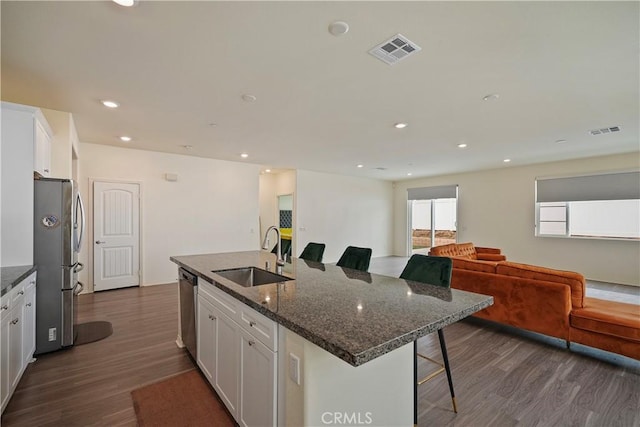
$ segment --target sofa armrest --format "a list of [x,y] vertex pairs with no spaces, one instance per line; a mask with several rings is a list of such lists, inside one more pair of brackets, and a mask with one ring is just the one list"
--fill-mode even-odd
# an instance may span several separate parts
[[492,261],[504,261],[506,260],[506,256],[501,254],[487,253],[477,253],[477,259],[479,260]]

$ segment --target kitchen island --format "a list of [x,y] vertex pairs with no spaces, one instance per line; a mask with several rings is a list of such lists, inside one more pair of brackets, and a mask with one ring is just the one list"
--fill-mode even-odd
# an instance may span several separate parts
[[[434,286],[297,259],[286,265],[281,273],[288,280],[254,287],[244,287],[215,272],[252,266],[275,272],[275,255],[260,251],[171,257],[172,261],[199,277],[198,300],[208,297],[213,311],[207,315],[219,326],[234,320],[241,336],[238,340],[239,352],[242,356],[244,332],[249,346],[258,347],[253,337],[258,337],[273,354],[274,406],[271,420],[262,420],[262,424],[293,425],[339,424],[346,419],[352,424],[385,425],[413,425],[413,342],[492,304],[492,297]],[[221,397],[239,423],[243,424],[242,408],[243,384],[251,384],[251,379],[243,378],[241,366],[238,386]],[[198,331],[198,359],[207,345]],[[217,392],[215,372],[209,372]],[[201,323],[201,307],[199,303],[198,327]],[[214,328],[210,331],[217,336],[222,333]],[[250,308],[253,313],[243,312],[244,308]],[[219,355],[216,348],[211,357]],[[229,307],[234,303],[239,303],[238,307]],[[210,370],[217,370],[214,362]]]

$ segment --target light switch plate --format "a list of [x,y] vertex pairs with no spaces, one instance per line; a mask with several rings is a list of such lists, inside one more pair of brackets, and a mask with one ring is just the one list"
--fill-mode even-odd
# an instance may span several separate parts
[[289,375],[291,380],[298,385],[300,385],[300,358],[292,353],[289,353]]

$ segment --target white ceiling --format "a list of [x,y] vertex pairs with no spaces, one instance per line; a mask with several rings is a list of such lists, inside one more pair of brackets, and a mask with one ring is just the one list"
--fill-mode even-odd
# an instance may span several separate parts
[[[628,152],[639,155],[639,67],[640,61],[639,2],[145,2],[127,9],[110,2],[17,2],[1,1],[2,99],[73,113],[81,141],[255,163],[274,168],[295,168],[392,180],[451,173]],[[368,54],[368,50],[399,32],[421,47],[421,51],[391,67]],[[330,22],[345,20],[351,29],[338,38],[327,32]],[[590,137],[589,129],[621,125],[622,132]],[[98,102],[103,99],[117,100],[122,107],[109,111]],[[242,94],[256,95],[256,103],[242,101]],[[499,100],[483,101],[483,95],[499,93]],[[135,138],[128,145],[118,140],[120,134]],[[395,122],[408,122],[407,129],[394,129]],[[251,156],[244,161],[238,155],[244,151]],[[465,150],[456,147],[461,141],[469,145]],[[181,145],[194,146],[188,152]]]

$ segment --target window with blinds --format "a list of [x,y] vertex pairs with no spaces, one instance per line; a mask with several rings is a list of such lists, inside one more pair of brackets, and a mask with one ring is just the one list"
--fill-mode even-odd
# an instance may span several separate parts
[[549,237],[573,237],[580,238],[640,240],[640,171],[625,171],[599,174],[595,175],[554,178],[537,178],[536,183],[536,236]]

